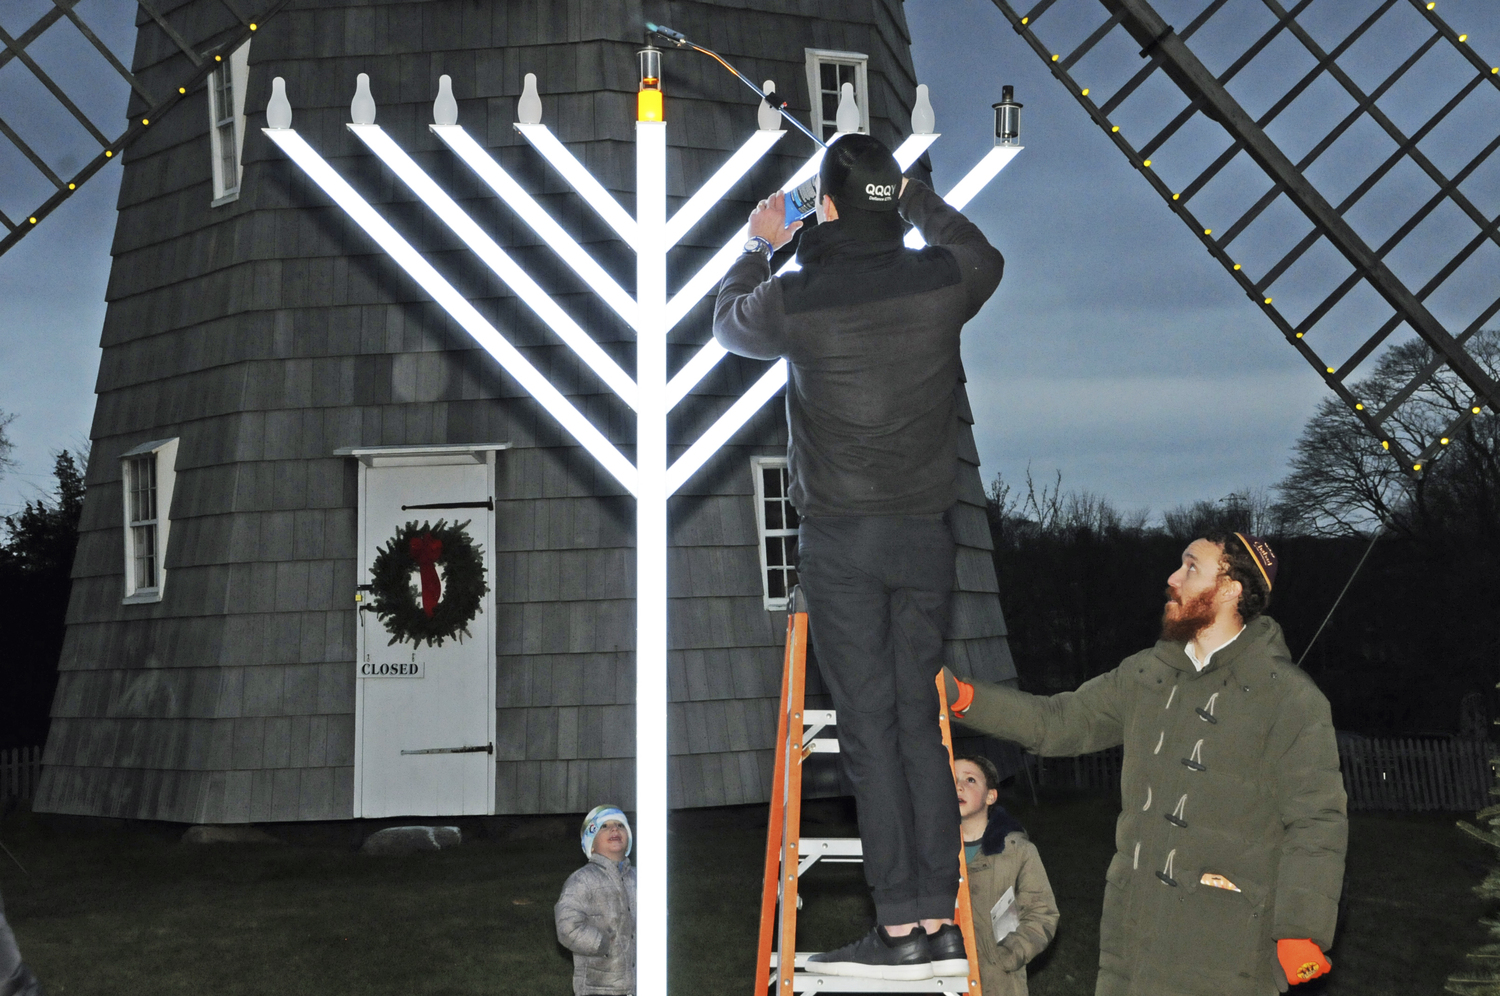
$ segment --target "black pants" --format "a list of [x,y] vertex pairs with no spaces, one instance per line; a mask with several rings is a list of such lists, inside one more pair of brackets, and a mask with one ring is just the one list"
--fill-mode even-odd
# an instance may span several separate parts
[[955,574],[955,546],[942,515],[927,516],[865,516],[804,518],[800,523],[798,577],[808,599],[810,632],[822,677],[830,690],[837,713],[840,749],[855,792],[866,874],[875,902],[878,923],[889,925],[953,917],[958,884],[959,814],[954,784],[939,726],[940,702],[936,690]]

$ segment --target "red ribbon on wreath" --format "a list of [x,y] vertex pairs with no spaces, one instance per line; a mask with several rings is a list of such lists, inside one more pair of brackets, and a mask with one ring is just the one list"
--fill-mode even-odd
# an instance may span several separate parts
[[441,597],[441,584],[435,563],[442,556],[443,543],[428,532],[412,538],[409,543],[409,549],[419,568],[421,585],[422,607],[427,618],[432,619]]

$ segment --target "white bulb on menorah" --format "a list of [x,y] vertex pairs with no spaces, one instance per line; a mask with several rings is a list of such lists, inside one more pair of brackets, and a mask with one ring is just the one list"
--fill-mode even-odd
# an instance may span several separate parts
[[[676,295],[667,295],[667,254],[786,133],[763,102],[758,129],[669,219],[666,214],[666,131],[657,72],[647,75],[645,52],[636,130],[637,214],[632,218],[543,123],[535,74],[526,73],[515,128],[637,256],[636,293],[629,294],[457,123],[458,111],[448,76],[441,79],[430,130],[539,236],[637,334],[636,376],[633,380],[378,124],[367,75],[360,73],[348,128],[637,415],[636,460],[634,464],[293,129],[283,79],[275,78],[265,133],[624,487],[637,501],[636,820],[638,895],[637,992],[667,992],[667,839],[668,783],[667,501],[786,383],[786,362],[778,361],[673,462],[668,463],[667,415],[726,354],[712,338],[674,375],[668,378],[666,336],[716,284],[741,252],[748,230],[742,226]],[[1018,144],[993,148],[944,199],[960,210],[1020,150]],[[937,139],[924,86],[910,136],[894,153],[905,170]],[[856,131],[860,119],[852,93],[844,93],[835,123],[841,131]],[[782,183],[791,190],[817,171],[824,151],[821,147]]]

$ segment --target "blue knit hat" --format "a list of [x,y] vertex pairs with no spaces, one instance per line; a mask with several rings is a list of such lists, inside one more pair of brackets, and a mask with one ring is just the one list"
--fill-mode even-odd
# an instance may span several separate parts
[[626,855],[629,855],[633,847],[633,832],[627,817],[618,807],[606,804],[596,807],[588,814],[583,823],[581,833],[581,845],[587,859],[593,854],[593,844],[595,838],[606,822],[613,820],[620,822],[626,831],[627,839]]

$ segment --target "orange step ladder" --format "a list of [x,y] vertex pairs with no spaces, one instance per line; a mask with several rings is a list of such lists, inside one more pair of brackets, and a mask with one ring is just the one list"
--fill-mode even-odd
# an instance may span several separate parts
[[[814,752],[838,752],[837,740],[818,736],[826,727],[836,725],[835,711],[804,709],[808,623],[807,605],[799,589],[793,589],[789,605],[774,776],[771,797],[761,909],[755,996],[787,996],[799,992],[890,992],[966,994],[982,996],[977,963],[974,927],[962,841],[958,841],[961,878],[955,917],[962,931],[969,959],[968,976],[939,977],[921,981],[897,981],[811,974],[803,970],[809,952],[796,951],[799,878],[819,861],[844,862],[861,861],[862,849],[859,838],[805,838],[800,835],[802,764]],[[937,679],[941,708],[939,723],[952,768],[953,756],[946,694],[940,674]],[[782,954],[794,952],[790,973],[785,970]]]

